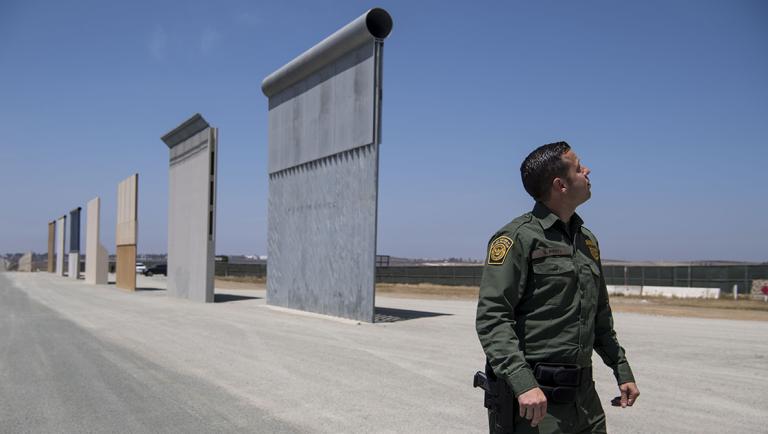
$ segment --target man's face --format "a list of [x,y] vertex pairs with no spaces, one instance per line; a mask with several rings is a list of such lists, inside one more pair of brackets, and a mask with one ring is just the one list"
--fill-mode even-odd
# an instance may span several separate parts
[[567,163],[568,167],[567,175],[565,181],[567,189],[566,196],[573,205],[577,206],[587,201],[591,196],[591,185],[588,176],[591,172],[590,169],[583,165],[576,154],[571,150],[569,150],[560,157]]

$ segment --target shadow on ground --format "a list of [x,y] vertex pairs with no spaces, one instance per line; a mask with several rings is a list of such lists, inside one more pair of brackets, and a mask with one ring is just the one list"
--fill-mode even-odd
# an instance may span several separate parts
[[257,299],[261,299],[261,297],[251,296],[247,296],[231,294],[220,294],[216,293],[218,294],[214,294],[214,303],[218,303],[249,300]]
[[137,291],[166,291],[166,289],[165,288],[147,287],[138,287],[134,290]]
[[379,323],[388,323],[421,318],[441,316],[448,316],[453,315],[444,313],[411,310],[379,307],[375,307],[375,317],[374,322]]

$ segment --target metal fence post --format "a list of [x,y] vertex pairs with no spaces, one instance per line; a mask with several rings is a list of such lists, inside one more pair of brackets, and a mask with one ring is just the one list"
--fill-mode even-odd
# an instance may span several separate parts
[[689,263],[688,268],[688,287],[690,287],[692,286],[691,279],[691,266]]

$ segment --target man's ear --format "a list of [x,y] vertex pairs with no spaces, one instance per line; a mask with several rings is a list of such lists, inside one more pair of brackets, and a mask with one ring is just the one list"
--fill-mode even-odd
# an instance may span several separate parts
[[553,186],[556,190],[557,191],[561,193],[565,193],[567,189],[567,186],[562,178],[556,177],[553,181]]

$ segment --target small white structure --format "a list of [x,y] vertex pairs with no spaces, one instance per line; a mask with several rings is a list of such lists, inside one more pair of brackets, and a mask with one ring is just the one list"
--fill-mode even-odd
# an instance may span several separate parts
[[636,296],[661,296],[669,298],[719,298],[720,292],[719,288],[682,287],[646,286],[607,285],[608,294],[616,294]]
[[56,220],[56,228],[55,232],[56,242],[56,268],[55,273],[59,276],[64,276],[64,256],[66,231],[65,227],[66,223],[66,216],[63,216]]
[[108,256],[106,248],[100,242],[100,198],[97,197],[88,202],[87,207],[86,257],[85,276],[86,283],[93,284],[108,284]]
[[33,262],[33,252],[29,252],[23,255],[22,255],[18,262],[18,266],[17,270],[20,272],[32,272]]

